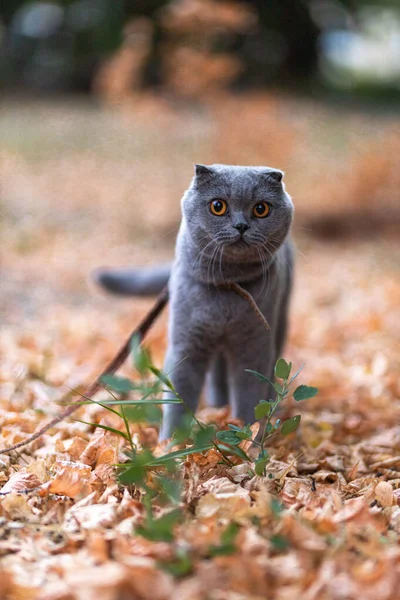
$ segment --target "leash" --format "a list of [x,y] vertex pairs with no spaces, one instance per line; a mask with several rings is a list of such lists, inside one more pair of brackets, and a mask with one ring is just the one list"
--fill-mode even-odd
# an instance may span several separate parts
[[263,325],[268,331],[272,331],[266,319],[260,310],[257,304],[252,295],[238,284],[236,283],[228,283],[223,285],[219,287],[225,287],[234,291],[248,302],[255,313],[261,321]]
[[[118,352],[103,370],[93,383],[89,385],[81,396],[90,399],[102,388],[102,378],[106,375],[112,375],[120,368],[127,358],[130,352],[132,340],[138,337],[141,344],[146,335],[167,304],[169,299],[168,287],[166,285],[159,295],[154,305],[136,328],[132,332]],[[49,430],[74,413],[81,405],[81,399],[74,401],[64,412],[54,418],[25,440],[4,449],[0,450],[0,455],[8,453],[23,447],[37,440]],[[249,303],[251,307],[262,323],[265,328],[270,332],[270,326],[258,307],[252,295],[243,288],[238,283],[228,283],[220,286],[234,291]]]
[[[141,343],[153,324],[167,304],[169,296],[167,285],[159,295],[155,303],[151,309],[136,328],[132,332],[118,352],[108,364],[92,384],[88,386],[82,396],[90,400],[102,387],[102,378],[106,375],[111,375],[115,373],[128,357],[133,339],[137,337]],[[81,399],[77,400],[58,416],[54,418],[36,432],[23,441],[0,451],[0,455],[5,454],[23,447],[35,441],[52,428],[74,413],[81,405]]]

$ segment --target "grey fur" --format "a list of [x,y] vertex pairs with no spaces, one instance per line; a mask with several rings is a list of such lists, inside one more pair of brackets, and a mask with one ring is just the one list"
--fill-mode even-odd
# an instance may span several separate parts
[[[244,167],[221,165],[196,165],[195,175],[182,200],[182,219],[169,283],[170,301],[169,332],[165,368],[176,390],[192,411],[196,410],[204,382],[209,403],[215,406],[230,404],[233,415],[248,423],[254,422],[254,407],[261,398],[268,399],[274,391],[245,369],[253,369],[273,378],[273,367],[282,350],[286,335],[288,306],[292,282],[293,257],[291,244],[288,238],[293,214],[293,204],[281,181],[283,172],[265,167]],[[175,404],[165,405],[162,428],[160,434],[161,440],[170,437],[181,421],[186,408]],[[271,331],[266,330],[247,301],[231,289],[224,289],[221,285],[235,281],[250,293],[270,325]],[[222,216],[212,215],[209,203],[214,199],[226,200],[228,212]],[[252,212],[253,207],[262,200],[268,202],[272,209],[266,218],[256,218]],[[248,228],[243,234],[237,230],[241,225]]]
[[171,268],[171,264],[166,264],[147,268],[137,269],[126,268],[124,269],[98,269],[94,274],[94,278],[96,282],[108,291],[118,295],[127,296],[152,296],[158,294],[167,284],[170,276]]

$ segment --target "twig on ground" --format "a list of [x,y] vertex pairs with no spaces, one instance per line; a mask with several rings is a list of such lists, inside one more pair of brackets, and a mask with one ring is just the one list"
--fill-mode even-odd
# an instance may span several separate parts
[[[114,374],[121,366],[129,355],[133,338],[138,337],[141,343],[148,332],[168,302],[169,294],[166,286],[159,295],[154,305],[141,322],[130,335],[118,352],[92,384],[87,387],[83,394],[87,398],[91,398],[101,389],[102,385],[101,380],[106,375]],[[41,428],[25,440],[7,448],[0,450],[0,455],[5,454],[25,446],[35,441],[52,428],[68,417],[81,406],[81,401],[79,398],[64,411]]]

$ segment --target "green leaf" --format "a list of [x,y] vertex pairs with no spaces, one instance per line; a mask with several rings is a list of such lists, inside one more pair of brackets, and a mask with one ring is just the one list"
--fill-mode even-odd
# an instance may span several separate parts
[[152,363],[149,351],[145,348],[141,346],[139,336],[134,336],[131,342],[131,349],[133,357],[134,365],[139,374],[143,376],[146,374],[152,365]]
[[235,431],[229,430],[225,430],[221,431],[217,431],[216,436],[217,439],[222,442],[231,445],[235,446],[241,443],[242,440],[238,437]]
[[222,443],[221,444],[217,444],[217,447],[220,452],[224,454],[231,455],[235,455],[242,459],[242,460],[250,462],[250,458],[249,457],[239,446],[229,446]]
[[[93,400],[88,398],[89,401],[105,409],[123,419],[123,415],[119,412],[116,410],[105,405],[104,406],[104,402]],[[109,393],[111,394],[110,390]],[[107,401],[108,400],[104,401],[107,402]]]
[[240,528],[238,524],[232,521],[221,535],[221,543],[218,545],[210,546],[209,551],[210,556],[230,555],[234,553],[236,549],[235,542],[237,536],[239,532]]
[[160,407],[149,401],[145,404],[133,406],[135,405],[124,406],[125,415],[129,421],[137,423],[146,423],[150,424],[159,423],[162,418],[162,411]]
[[236,425],[232,424],[228,424],[228,428],[232,430],[232,431],[236,431],[237,432],[242,430],[242,428]]
[[104,385],[108,387],[114,391],[120,393],[126,393],[130,391],[136,387],[134,385],[129,379],[113,375],[105,375],[101,377],[101,381]]
[[236,446],[232,448],[232,454],[236,455],[237,456],[243,460],[250,462],[250,458],[249,457],[240,447]]
[[295,401],[300,401],[308,399],[314,397],[318,392],[318,388],[304,385],[299,385],[301,386],[297,387],[293,394],[293,399],[294,397]]
[[153,365],[152,364],[149,368],[152,373],[167,386],[167,388],[175,393],[175,391],[172,383],[166,375],[161,370],[157,368]]
[[267,434],[271,433],[274,429],[274,425],[270,422],[268,422],[265,427],[266,431]]
[[174,539],[174,534],[173,530],[175,525],[182,520],[182,512],[179,508],[163,515],[157,519],[150,518],[145,525],[139,526],[135,528],[135,532],[152,541],[159,541],[172,542]]
[[304,367],[304,363],[303,363],[293,376],[290,378],[289,385],[295,380],[300,373]]
[[234,522],[231,522],[224,531],[221,536],[221,540],[222,544],[230,544],[234,542],[239,532],[240,528],[238,524]]
[[259,476],[261,476],[265,475],[265,469],[270,459],[269,459],[268,455],[266,456],[262,456],[258,458],[257,459],[254,464],[255,465],[254,469],[255,473]]
[[278,498],[272,498],[270,504],[271,511],[276,515],[274,516],[280,516],[283,511],[284,511],[284,507],[282,503],[280,502]]
[[168,449],[172,448],[173,446],[180,445],[184,443],[189,443],[189,440],[192,439],[192,435],[195,430],[196,423],[193,418],[189,413],[185,413],[182,417],[179,427],[176,428],[173,434],[173,436]]
[[191,558],[186,550],[178,549],[176,558],[169,562],[157,562],[158,567],[169,573],[174,577],[178,578],[183,577],[190,574],[193,570],[193,566]]
[[256,406],[254,410],[256,419],[259,420],[269,415],[271,407],[270,403],[264,400],[261,400]]
[[103,429],[112,433],[129,441],[129,436],[125,433],[121,431],[111,427],[100,424],[93,423],[84,421],[79,419],[74,419],[77,421],[90,426]]
[[284,421],[281,430],[282,435],[287,435],[295,431],[298,427],[300,423],[301,417],[301,415],[297,415],[293,417]]
[[206,445],[212,445],[212,443],[215,438],[216,432],[215,427],[211,426],[208,426],[198,430],[196,433],[195,432],[193,447],[203,447]]
[[214,444],[207,444],[202,447],[198,447],[194,448],[192,447],[185,449],[175,451],[163,456],[157,458],[152,461],[147,465],[150,467],[154,467],[161,466],[173,459],[183,458],[189,455],[206,451],[212,448]]
[[246,440],[251,439],[252,435],[252,433],[250,425],[246,425],[242,428],[239,427],[235,425],[229,424],[228,423],[228,428],[235,432],[236,436],[242,440]]
[[288,364],[283,358],[279,358],[277,362],[276,363],[274,371],[276,377],[277,377],[281,379],[287,380],[290,374],[292,363]]
[[249,432],[245,431],[240,431],[235,433],[240,440],[247,440],[251,439],[252,435],[252,433],[250,430]]
[[162,494],[172,503],[177,504],[180,500],[181,492],[182,488],[180,480],[170,476],[171,475],[159,475],[155,480]]
[[139,485],[143,484],[145,480],[146,474],[152,460],[154,460],[154,455],[148,450],[146,449],[141,452],[134,455],[133,461],[124,464],[119,475],[119,481],[123,484],[131,484],[133,483]]
[[281,385],[277,382],[273,384],[273,387],[276,392],[281,395],[285,395],[285,390],[284,386]]
[[120,483],[127,485],[134,484],[139,485],[143,484],[146,476],[146,469],[144,465],[139,464],[135,464],[128,468],[127,468],[120,473],[119,478]]
[[[121,406],[122,403],[125,406],[131,406],[151,404],[159,405],[168,404],[181,404],[181,400],[169,399],[148,398],[145,400],[105,400],[100,403],[105,409],[108,406],[112,406],[114,405]],[[80,402],[75,404],[85,405],[91,402]]]
[[245,371],[254,374],[260,381],[268,383],[273,386],[274,386],[274,383],[269,379],[265,376],[256,371],[249,369],[245,369]]
[[290,545],[290,542],[285,536],[278,534],[276,535],[271,536],[270,541],[274,548],[279,551],[283,551],[287,549]]

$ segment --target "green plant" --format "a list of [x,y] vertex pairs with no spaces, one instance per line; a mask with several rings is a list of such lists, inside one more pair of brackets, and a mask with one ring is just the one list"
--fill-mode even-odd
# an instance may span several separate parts
[[305,400],[314,397],[318,391],[315,387],[300,385],[291,394],[290,389],[292,384],[302,370],[303,366],[291,377],[292,363],[288,363],[281,357],[277,362],[274,369],[275,378],[281,380],[274,382],[264,375],[252,370],[247,370],[264,382],[269,383],[276,393],[276,399],[262,400],[255,406],[255,419],[261,422],[260,431],[256,437],[252,437],[250,426],[246,424],[243,428],[233,425],[229,425],[229,431],[216,432],[218,439],[232,446],[237,446],[244,440],[251,440],[252,444],[260,448],[259,454],[254,463],[254,470],[257,475],[265,475],[266,467],[269,461],[269,456],[265,446],[266,442],[278,433],[287,435],[295,431],[300,424],[301,416],[297,415],[285,420],[277,419],[273,422],[273,418],[281,403],[291,395],[297,401]]
[[[213,448],[219,452],[222,462],[231,465],[234,457],[249,463],[249,471],[253,462],[242,447],[244,442],[260,449],[254,464],[254,473],[260,476],[266,476],[266,467],[270,459],[266,447],[267,442],[277,434],[288,435],[296,430],[300,422],[300,414],[283,420],[275,418],[275,414],[281,403],[291,395],[296,402],[316,396],[317,388],[301,385],[291,392],[292,384],[299,374],[302,367],[291,377],[292,363],[287,363],[282,357],[277,361],[274,371],[276,381],[272,381],[262,374],[248,370],[262,381],[270,384],[276,395],[275,399],[262,400],[255,406],[255,419],[262,423],[256,437],[249,423],[241,427],[230,423],[227,430],[218,431],[216,425],[207,425],[198,420],[179,395],[167,375],[153,365],[149,352],[141,348],[136,339],[131,345],[135,368],[142,379],[138,382],[114,375],[103,377],[102,382],[110,397],[103,401],[87,400],[103,407],[121,419],[123,424],[122,430],[100,424],[91,424],[123,438],[127,445],[125,450],[126,462],[117,465],[119,481],[124,485],[134,485],[141,495],[145,511],[143,522],[135,529],[136,533],[154,541],[173,541],[174,530],[183,517],[178,507],[181,495],[180,468],[185,458],[192,454],[205,452]],[[179,403],[187,408],[187,418],[180,429],[176,431],[168,447],[170,451],[162,456],[155,456],[149,448],[138,448],[133,440],[130,429],[130,422],[158,422],[161,418],[160,404]],[[232,525],[222,535],[220,544],[210,548],[210,555],[233,552],[235,548],[234,542],[238,531],[238,525]],[[176,559],[167,567],[178,574],[191,569],[190,557],[177,554]],[[153,506],[155,499],[167,508],[161,516],[157,516]],[[140,399],[130,399],[127,395],[133,392],[139,395]],[[163,400],[162,395],[166,390],[172,397]]]
[[212,556],[229,555],[234,553],[236,549],[236,538],[240,529],[240,527],[236,522],[231,522],[222,533],[220,540],[220,544],[211,546],[209,549],[209,555]]

